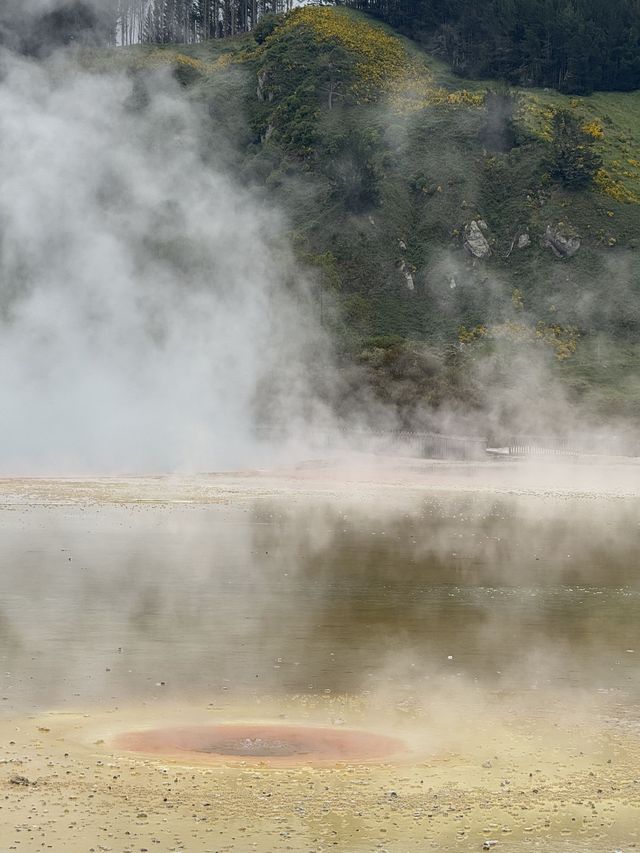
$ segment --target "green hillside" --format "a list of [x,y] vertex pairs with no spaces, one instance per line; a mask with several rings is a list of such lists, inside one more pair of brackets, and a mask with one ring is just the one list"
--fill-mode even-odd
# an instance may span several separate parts
[[286,212],[287,237],[316,287],[319,315],[336,337],[346,373],[356,364],[375,394],[398,405],[409,416],[419,402],[469,401],[481,408],[487,387],[480,388],[471,366],[493,355],[492,379],[501,382],[501,366],[534,352],[560,380],[571,400],[583,402],[595,417],[640,415],[640,273],[636,265],[640,230],[640,92],[571,97],[549,90],[522,90],[453,76],[446,66],[388,28],[350,10],[306,6],[282,18],[265,16],[253,35],[185,47],[135,47],[121,52],[86,53],[82,61],[95,68],[122,64],[135,71],[171,64],[188,97],[206,109],[212,151],[226,155],[230,170]]

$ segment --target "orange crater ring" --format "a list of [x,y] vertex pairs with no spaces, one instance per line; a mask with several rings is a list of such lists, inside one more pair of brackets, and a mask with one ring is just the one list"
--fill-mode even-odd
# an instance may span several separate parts
[[379,761],[406,753],[407,745],[397,738],[361,730],[278,724],[235,723],[154,729],[122,733],[113,739],[112,746],[126,751],[206,763],[249,762],[273,765],[289,765],[293,764]]

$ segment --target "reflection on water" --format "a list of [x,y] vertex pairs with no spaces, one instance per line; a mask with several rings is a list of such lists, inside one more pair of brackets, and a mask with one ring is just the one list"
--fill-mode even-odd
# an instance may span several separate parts
[[4,510],[0,516],[0,635],[3,679],[1,708],[5,711],[157,695],[193,693],[328,693],[389,690],[398,696],[456,679],[488,689],[530,690],[564,685],[592,691],[636,692],[640,639],[639,513],[636,502],[560,501],[552,505],[539,499],[493,499],[462,496],[391,508],[355,504],[258,502],[252,507],[32,507]]

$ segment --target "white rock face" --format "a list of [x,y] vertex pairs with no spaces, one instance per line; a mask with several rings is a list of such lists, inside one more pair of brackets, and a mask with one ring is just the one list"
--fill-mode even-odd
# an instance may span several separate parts
[[528,233],[522,233],[518,238],[517,245],[518,249],[522,249],[526,248],[531,245],[531,241],[530,237]]
[[464,248],[474,257],[480,259],[486,258],[491,255],[491,249],[487,240],[481,229],[479,223],[474,220],[465,227],[465,235]]
[[415,286],[413,276],[411,270],[403,259],[400,266],[400,270],[404,276],[407,286],[409,290],[413,291]]
[[267,71],[263,71],[258,74],[257,79],[257,88],[256,92],[257,98],[261,103],[265,101],[264,87],[267,77]]

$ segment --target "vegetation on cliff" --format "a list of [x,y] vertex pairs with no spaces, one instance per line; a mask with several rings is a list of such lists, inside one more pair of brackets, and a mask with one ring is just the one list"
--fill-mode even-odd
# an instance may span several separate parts
[[91,51],[82,60],[91,67],[117,63],[139,78],[146,67],[169,66],[208,119],[211,149],[227,157],[230,170],[286,213],[287,238],[316,289],[318,316],[337,340],[347,373],[356,365],[374,392],[409,412],[420,402],[483,401],[473,365],[490,351],[505,353],[503,365],[533,349],[544,358],[571,398],[586,401],[593,413],[629,415],[640,413],[640,389],[633,373],[640,364],[640,278],[635,261],[640,220],[639,94],[634,92],[572,97],[541,89],[522,89],[454,76],[445,64],[386,27],[347,9],[304,7],[284,16],[264,16],[254,35],[178,47],[137,47],[115,53]]

